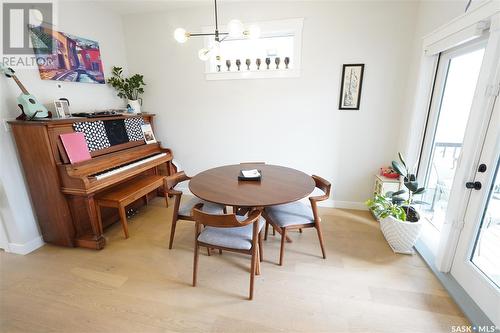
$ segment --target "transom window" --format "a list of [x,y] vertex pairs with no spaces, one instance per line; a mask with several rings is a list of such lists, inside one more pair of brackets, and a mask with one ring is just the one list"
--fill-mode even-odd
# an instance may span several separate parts
[[[206,64],[206,80],[234,79],[270,78],[283,77],[296,77],[300,76],[302,30],[303,18],[277,21],[261,22],[254,23],[261,28],[261,37],[257,39],[231,39],[227,38],[218,45],[218,52],[214,52]],[[216,42],[211,38],[205,38],[205,44],[206,48],[213,48]],[[205,27],[203,31],[211,31],[213,27]]]

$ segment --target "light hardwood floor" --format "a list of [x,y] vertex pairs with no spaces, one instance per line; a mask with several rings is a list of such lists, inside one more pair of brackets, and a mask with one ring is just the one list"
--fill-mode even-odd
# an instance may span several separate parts
[[320,247],[314,230],[304,230],[303,234],[291,232],[292,244],[286,244],[285,265],[278,267],[279,238],[270,236],[264,244],[264,259],[261,276],[256,279],[254,301],[247,301],[249,257],[225,252],[208,257],[205,251],[201,251],[197,288],[191,287],[194,230],[192,222],[179,221],[173,250],[167,250],[172,208],[165,208],[163,199],[156,199],[129,221],[130,238],[125,241],[120,225],[116,224],[105,231],[109,242],[103,251],[63,248],[48,245],[24,257],[1,252],[0,315],[0,332],[319,332],[451,332],[451,325],[468,325],[467,320],[419,256],[394,255],[385,242],[376,221],[366,212],[321,208],[327,255],[326,261],[320,258]]

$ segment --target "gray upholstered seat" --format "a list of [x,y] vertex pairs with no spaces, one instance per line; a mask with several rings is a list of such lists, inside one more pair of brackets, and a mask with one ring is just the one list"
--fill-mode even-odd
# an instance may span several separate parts
[[314,223],[314,216],[311,207],[301,202],[297,201],[292,203],[268,207],[266,208],[266,212],[275,224],[280,227],[285,227],[293,225],[299,225],[303,224]]
[[[249,224],[243,227],[222,228],[214,227],[207,227],[202,230],[197,240],[204,243],[228,248],[246,250],[252,249],[253,224]],[[259,219],[259,233],[266,221],[261,217]],[[242,221],[248,217],[242,216],[237,216],[238,221]]]
[[192,210],[195,205],[199,203],[203,203],[202,211],[211,214],[223,214],[224,206],[219,204],[211,203],[195,197],[185,202],[181,202],[178,213],[179,215],[188,216],[192,216]]

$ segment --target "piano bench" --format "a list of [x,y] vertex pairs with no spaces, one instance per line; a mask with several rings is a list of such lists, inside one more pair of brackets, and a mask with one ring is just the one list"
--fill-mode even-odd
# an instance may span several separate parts
[[[126,212],[125,211],[126,206],[143,197],[146,197],[146,204],[147,202],[147,194],[161,187],[166,191],[168,190],[166,184],[166,177],[159,175],[142,175],[129,181],[116,186],[102,193],[98,194],[95,198],[96,207],[101,234],[102,230],[101,207],[109,207],[118,208],[120,219],[126,239],[129,237]],[[168,197],[165,196],[166,203],[168,208]]]

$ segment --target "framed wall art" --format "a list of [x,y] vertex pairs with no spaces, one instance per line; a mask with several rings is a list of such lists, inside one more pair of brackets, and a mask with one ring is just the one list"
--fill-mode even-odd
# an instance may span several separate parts
[[339,110],[359,110],[360,106],[361,93],[363,80],[364,68],[364,64],[343,64],[342,75],[340,94],[339,99]]
[[67,100],[63,99],[64,100],[54,100],[54,104],[57,118],[64,118],[71,117],[71,113],[69,109],[69,103]]
[[46,27],[39,26],[30,29],[31,38],[38,65],[41,80],[50,80],[76,82],[104,84],[105,80],[99,45],[96,41],[53,30]]

